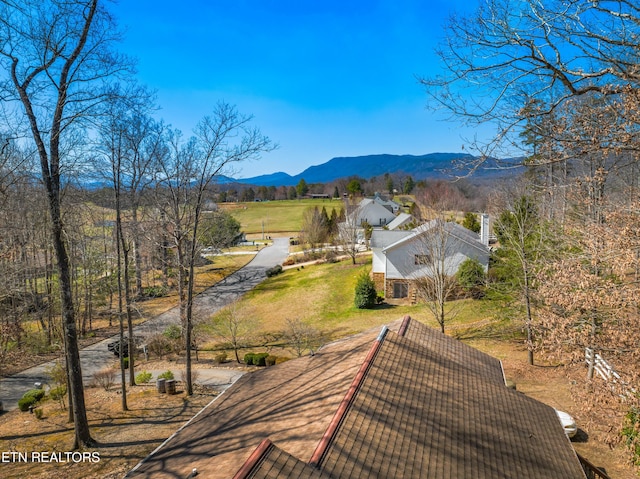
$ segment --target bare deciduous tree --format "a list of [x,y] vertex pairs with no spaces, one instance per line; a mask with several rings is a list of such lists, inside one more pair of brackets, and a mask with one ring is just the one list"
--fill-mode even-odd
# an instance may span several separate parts
[[262,152],[268,151],[274,147],[269,139],[256,128],[251,126],[252,117],[240,114],[236,108],[226,103],[222,102],[217,105],[212,114],[201,120],[195,128],[195,136],[184,142],[179,134],[174,134],[171,141],[172,153],[164,156],[160,164],[162,175],[160,183],[165,200],[166,215],[171,223],[170,231],[178,259],[178,285],[180,300],[180,309],[186,350],[187,394],[192,394],[192,384],[190,379],[191,363],[191,353],[192,317],[194,293],[194,277],[196,262],[200,249],[198,243],[202,213],[208,189],[216,180],[216,176],[223,173],[230,173],[230,168],[237,163],[258,158]]
[[412,275],[419,295],[423,300],[438,323],[442,332],[445,333],[445,324],[456,316],[458,309],[449,304],[457,287],[457,282],[455,275],[457,268],[454,259],[458,251],[460,240],[452,231],[452,224],[440,217],[430,221],[417,229],[414,256],[414,271]]
[[95,113],[94,107],[106,97],[107,91],[104,87],[111,76],[129,67],[125,61],[113,53],[111,46],[117,34],[112,19],[98,0],[46,1],[25,0],[19,4],[4,1],[0,6],[0,36],[3,40],[0,49],[0,62],[8,77],[1,85],[3,99],[17,101],[21,109],[7,109],[21,116],[16,124],[21,125],[24,118],[40,162],[42,179],[47,192],[53,244],[56,255],[61,293],[66,355],[75,433],[74,447],[89,446],[93,443],[87,420],[77,338],[69,255],[65,241],[61,209],[61,175],[67,158],[61,146],[69,133],[85,119]]
[[328,238],[329,234],[329,228],[328,221],[323,216],[317,206],[315,207],[306,209],[303,214],[302,226],[302,230],[300,234],[301,239],[304,243],[308,244],[311,250],[315,250],[319,245],[321,248]]
[[254,337],[257,322],[251,311],[240,308],[238,303],[234,302],[224,308],[211,319],[210,328],[214,335],[229,344],[234,353],[237,362],[240,363],[238,350],[245,347],[250,340]]
[[322,332],[299,319],[286,319],[286,329],[284,333],[287,341],[295,351],[298,357],[300,357],[308,350],[312,354],[321,346],[323,339]]
[[361,222],[361,208],[358,202],[355,202],[349,199],[345,199],[345,204],[343,220],[337,224],[337,241],[342,252],[347,254],[351,258],[352,264],[356,265],[357,256],[361,249],[361,245],[365,242],[365,230]]
[[[467,16],[452,16],[446,27],[445,38],[437,52],[446,68],[442,75],[422,80],[436,108],[440,107],[451,113],[456,120],[474,124],[489,122],[497,127],[491,147],[507,146],[511,151],[519,145],[518,135],[526,130],[530,119],[550,116],[570,99],[588,95],[597,98],[615,98],[630,86],[636,90],[640,84],[640,75],[636,63],[638,52],[637,38],[640,10],[636,4],[627,0],[590,1],[586,0],[573,1],[553,0],[544,3],[536,1],[490,0],[481,5],[475,14]],[[478,159],[482,162],[492,151],[477,145],[485,154]]]
[[508,203],[495,222],[494,229],[500,246],[494,257],[495,261],[494,270],[501,272],[494,275],[494,279],[500,278],[501,282],[492,286],[500,291],[507,297],[515,296],[514,302],[518,305],[517,311],[521,313],[524,308],[524,321],[529,364],[534,365],[534,297],[538,283],[537,270],[541,267],[549,240],[539,216],[538,210],[533,198],[524,194]]

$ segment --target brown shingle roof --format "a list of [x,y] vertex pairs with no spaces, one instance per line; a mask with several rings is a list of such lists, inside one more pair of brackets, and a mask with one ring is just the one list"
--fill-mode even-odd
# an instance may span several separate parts
[[284,477],[292,479],[329,479],[329,476],[308,464],[294,457],[272,444],[269,440],[264,440],[238,473],[234,477],[234,479],[276,479]]
[[377,329],[323,346],[315,355],[299,358],[245,375],[213,402],[196,418],[127,475],[136,478],[186,478],[195,466],[200,473],[200,477],[231,478],[261,442],[267,437],[291,454],[308,460],[325,431],[378,333]]
[[[334,343],[312,358],[301,358],[245,377],[140,467],[134,477],[184,477],[195,467],[206,477],[233,477],[250,455],[255,452],[237,478],[267,479],[272,478],[496,478],[585,478],[576,455],[552,409],[505,386],[499,361],[417,322],[408,320],[400,328],[400,334],[389,332],[377,341],[372,333]],[[273,442],[266,442],[256,451],[258,444],[268,436]],[[332,416],[336,427],[329,429]]]
[[[584,474],[575,454],[552,408],[510,389],[491,378],[486,381],[482,361],[469,364],[464,360],[467,346],[443,335],[444,342],[459,343],[460,360],[442,357],[439,353],[411,339],[402,337],[390,332],[384,340],[374,361],[339,429],[319,464],[321,470],[336,478],[508,478],[583,478]],[[416,322],[416,327],[425,327]]]

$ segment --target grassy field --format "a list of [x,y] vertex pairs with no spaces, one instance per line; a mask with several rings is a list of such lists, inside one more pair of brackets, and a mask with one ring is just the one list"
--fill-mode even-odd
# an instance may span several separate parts
[[319,208],[326,207],[327,213],[331,215],[331,209],[335,208],[338,213],[343,204],[338,200],[305,199],[303,200],[291,200],[260,202],[234,203],[222,203],[218,206],[230,213],[240,222],[242,229],[247,235],[248,239],[263,239],[262,236],[286,236],[297,235],[301,230],[304,211],[315,206]]

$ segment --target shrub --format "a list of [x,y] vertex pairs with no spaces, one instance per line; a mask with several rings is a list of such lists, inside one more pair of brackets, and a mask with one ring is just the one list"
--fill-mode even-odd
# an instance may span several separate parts
[[375,284],[367,272],[363,272],[358,278],[355,290],[355,298],[354,302],[357,309],[371,309],[375,305],[377,294],[375,288]]
[[158,375],[158,379],[161,379],[170,380],[174,379],[174,375],[172,371],[170,370],[168,370]]
[[326,252],[325,257],[325,261],[329,263],[334,263],[338,262],[338,257],[337,253],[334,250],[330,250]]
[[122,361],[123,359],[124,369],[128,369],[129,365],[129,357],[124,357],[123,356]]
[[148,348],[149,352],[161,358],[172,351],[172,345],[171,340],[166,337],[162,334],[157,334],[152,336],[148,342]]
[[277,365],[290,360],[292,358],[286,357],[277,357],[276,360],[275,364]]
[[639,466],[640,464],[640,408],[632,407],[626,415],[623,428],[621,434],[631,454],[631,459],[634,465]]
[[19,409],[24,412],[27,411],[38,402],[36,398],[32,396],[24,395],[20,400],[19,398],[18,405]]
[[265,364],[267,367],[275,365],[278,359],[278,357],[274,355],[268,355],[265,360]]
[[43,415],[43,409],[41,408],[37,408],[33,410],[34,413],[36,418],[38,419],[42,419]]
[[282,273],[283,270],[281,265],[276,265],[266,270],[266,276],[268,277],[272,277]]
[[246,353],[244,356],[244,363],[247,365],[251,365],[253,364],[253,360],[255,353]]
[[116,374],[115,370],[111,369],[104,369],[93,374],[93,378],[96,385],[101,386],[107,392],[115,382]]
[[214,359],[214,361],[216,364],[220,364],[224,363],[228,360],[228,356],[226,352],[219,352],[221,353],[217,353]]
[[152,376],[152,374],[146,371],[142,371],[144,372],[141,372],[135,376],[135,382],[138,384],[143,384],[147,383],[151,380]]
[[33,389],[28,391],[22,396],[29,396],[35,398],[36,401],[39,401],[44,398],[46,392],[42,389]]
[[162,334],[165,337],[172,340],[178,340],[182,338],[182,330],[180,326],[173,324],[175,325],[171,325],[164,330]]
[[151,298],[156,298],[163,297],[167,295],[167,289],[161,286],[152,286],[144,288],[143,293],[144,297]]
[[[197,383],[200,376],[200,371],[197,369],[192,368],[191,371],[191,380],[192,384],[196,384]],[[187,373],[186,369],[184,369],[180,371],[180,379],[185,385],[187,381]]]
[[67,392],[66,387],[65,385],[62,385],[55,387],[50,390],[49,395],[52,400],[60,400],[65,396]]
[[30,397],[22,397],[22,398],[18,400],[18,407],[20,411],[24,412],[28,411],[30,407],[34,405],[36,402],[34,398]]
[[266,359],[269,355],[269,353],[258,353],[253,356],[253,364],[257,366],[266,366]]
[[18,402],[18,408],[23,412],[27,411],[36,404],[43,398],[45,394],[44,390],[40,389],[33,389],[26,392]]

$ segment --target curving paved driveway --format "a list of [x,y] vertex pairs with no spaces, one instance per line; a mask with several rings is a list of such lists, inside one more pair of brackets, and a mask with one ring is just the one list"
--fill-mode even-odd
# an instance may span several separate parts
[[[244,267],[198,295],[195,300],[195,305],[203,314],[211,314],[235,300],[252,289],[266,278],[265,273],[266,269],[282,263],[287,258],[289,242],[287,238],[274,238],[272,245],[259,251],[253,260]],[[47,383],[48,379],[44,370],[53,364],[49,362],[31,368],[9,377],[0,380],[0,398],[6,411],[16,409],[18,401],[26,391],[32,388],[36,382]],[[119,337],[114,336],[80,350],[80,355],[84,381],[88,383],[95,373],[113,362],[114,356],[107,348],[108,343]],[[134,334],[146,337],[163,331],[171,324],[179,324],[179,307],[174,308],[134,328]],[[241,376],[234,370],[228,381],[234,381]],[[218,378],[224,372],[216,373],[211,373]],[[204,379],[205,373],[201,372],[201,378]]]

